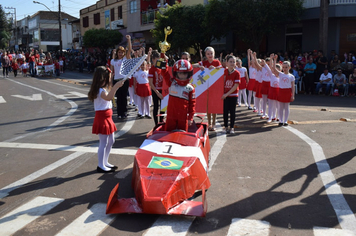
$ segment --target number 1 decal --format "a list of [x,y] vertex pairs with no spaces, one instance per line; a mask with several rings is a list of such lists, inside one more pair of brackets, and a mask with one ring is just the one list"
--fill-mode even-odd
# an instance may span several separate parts
[[172,145],[164,145],[169,148],[168,149],[166,152],[164,150],[163,153],[172,154],[174,154],[170,152],[172,147]]

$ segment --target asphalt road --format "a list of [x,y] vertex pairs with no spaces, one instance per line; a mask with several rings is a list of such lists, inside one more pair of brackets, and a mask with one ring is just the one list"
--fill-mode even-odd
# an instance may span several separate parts
[[[290,120],[296,123],[286,127],[279,127],[275,124],[268,125],[245,107],[237,107],[237,126],[235,135],[225,135],[220,128],[210,134],[212,158],[209,175],[212,185],[207,192],[208,212],[205,218],[193,217],[126,214],[118,215],[105,215],[106,202],[112,188],[120,182],[119,195],[124,198],[133,196],[131,185],[131,173],[134,154],[153,125],[153,120],[147,119],[135,120],[136,112],[130,108],[129,119],[125,121],[114,120],[117,126],[116,141],[109,161],[119,167],[117,172],[109,174],[96,173],[98,137],[90,133],[94,115],[93,106],[86,97],[93,74],[68,72],[57,78],[12,77],[0,80],[0,235],[190,235],[317,235],[356,235],[356,175],[355,170],[356,98],[297,95],[291,106]],[[222,125],[222,116],[218,115],[218,122]]]

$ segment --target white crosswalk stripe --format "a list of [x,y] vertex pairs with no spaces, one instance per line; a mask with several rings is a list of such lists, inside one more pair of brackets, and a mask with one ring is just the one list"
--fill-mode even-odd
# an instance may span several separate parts
[[268,236],[269,234],[270,225],[269,223],[265,221],[255,220],[248,219],[234,218],[229,228],[228,234],[226,235],[231,236],[242,236],[246,235],[253,236]]
[[4,216],[0,220],[0,235],[11,235],[13,234],[22,228],[50,210],[62,202],[65,199],[47,197],[43,197],[39,196],[30,201],[14,210]]
[[91,208],[76,219],[70,224],[58,233],[56,236],[78,236],[86,235],[88,236],[93,235],[98,235],[112,222],[116,215],[106,215],[105,211],[106,211],[106,203],[99,203],[92,206]]
[[148,231],[142,235],[147,236],[164,236],[168,235],[185,236],[187,233],[191,225],[195,218],[196,217],[178,216],[160,216]]
[[6,103],[6,101],[1,95],[0,98],[0,103]]
[[327,236],[355,236],[356,234],[348,230],[342,229],[329,228],[319,227],[313,227],[314,236]]

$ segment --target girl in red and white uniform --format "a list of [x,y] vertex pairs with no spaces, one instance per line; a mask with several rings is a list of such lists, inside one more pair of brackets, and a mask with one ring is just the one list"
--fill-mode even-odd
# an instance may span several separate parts
[[270,78],[272,73],[265,68],[268,67],[269,67],[270,59],[271,58],[267,58],[265,61],[266,65],[262,68],[262,84],[261,88],[262,98],[262,108],[261,108],[263,111],[261,118],[261,119],[265,119],[268,118],[267,113],[267,106],[268,94],[270,86]]
[[249,75],[249,80],[247,84],[248,95],[248,99],[247,101],[249,110],[254,110],[256,109],[254,105],[253,109],[251,105],[252,100],[252,96],[255,104],[255,96],[256,92],[254,90],[256,78],[257,71],[256,70],[251,62],[251,55],[250,50],[251,52],[250,48],[247,52]]
[[266,62],[262,61],[261,60],[256,58],[256,52],[252,52],[251,50],[252,59],[252,63],[253,65],[256,69],[256,76],[255,87],[254,89],[256,90],[255,101],[255,105],[256,109],[254,111],[255,113],[256,111],[258,116],[262,116],[261,110],[262,110],[261,102],[262,98],[262,91],[261,93],[262,85],[262,79],[263,75],[262,73],[262,69],[265,63]]
[[243,96],[243,99],[246,107],[248,106],[247,101],[247,97],[246,90],[247,84],[249,81],[249,77],[247,71],[248,70],[244,67],[242,67],[242,63],[241,59],[237,58],[236,61],[236,65],[237,65],[236,69],[240,74],[240,80],[238,94],[238,103],[237,101],[238,106],[241,106],[241,96]]
[[[157,50],[152,50],[152,48],[149,48],[149,53],[151,54],[152,58],[152,65],[150,69],[149,70],[149,81],[151,89],[152,94],[153,106],[153,116],[155,124],[156,126],[159,122],[163,122],[163,116],[157,117],[159,110],[161,110],[161,100],[163,99],[162,90],[163,82],[163,78],[161,74],[161,69],[160,69],[155,66],[157,62],[160,57],[160,55]],[[160,114],[164,114],[164,112],[160,111]]]
[[112,172],[118,167],[113,165],[108,162],[109,155],[113,144],[115,143],[114,133],[117,129],[112,119],[112,101],[111,101],[114,96],[117,89],[123,86],[124,81],[120,81],[115,84],[110,91],[112,82],[111,79],[111,70],[103,66],[101,66],[96,68],[93,77],[93,79],[90,90],[88,94],[88,99],[94,103],[95,116],[92,128],[92,133],[99,135],[98,161],[97,172],[101,173]]
[[[278,71],[275,68],[271,67],[272,71],[275,75],[279,77],[279,92],[278,96],[279,108],[279,117],[280,121],[279,126],[288,126],[288,123],[287,123],[289,115],[289,106],[290,102],[294,101],[295,97],[294,98],[295,88],[295,77],[291,74],[289,72],[290,68],[290,62],[286,61],[284,61],[282,65],[282,69],[283,73]],[[278,55],[274,55],[274,63],[276,64],[277,59]]]
[[135,76],[134,85],[135,91],[137,96],[138,116],[140,118],[146,117],[151,119],[150,112],[150,106],[149,101],[151,98],[151,91],[149,83],[147,67],[147,63],[148,62],[144,61],[141,66],[140,70],[136,72],[134,78]]
[[279,77],[278,77],[274,74],[272,72],[270,68],[274,67],[279,71],[281,70],[281,66],[277,63],[275,66],[274,61],[271,56],[270,58],[270,64],[265,68],[269,71],[270,77],[270,86],[268,94],[268,115],[269,119],[268,119],[267,123],[271,123],[273,121],[277,120],[278,114],[278,103],[279,85]]
[[[224,100],[223,108],[223,112],[224,126],[227,134],[228,133],[234,134],[234,127],[235,119],[236,105],[238,94],[239,88],[238,88],[240,80],[240,72],[235,69],[236,65],[236,59],[233,55],[228,55],[226,59],[227,67],[224,72],[224,93],[222,97],[222,100]],[[228,118],[230,112],[230,129],[228,126]]]
[[[215,59],[215,52],[214,48],[210,47],[208,47],[204,50],[206,59],[205,61],[200,61],[199,63],[193,64],[194,69],[195,68],[199,68],[203,71],[207,68],[211,70],[215,68],[222,68],[222,66],[219,60]],[[211,131],[215,131],[216,118],[216,114],[207,113],[208,123],[210,132]]]

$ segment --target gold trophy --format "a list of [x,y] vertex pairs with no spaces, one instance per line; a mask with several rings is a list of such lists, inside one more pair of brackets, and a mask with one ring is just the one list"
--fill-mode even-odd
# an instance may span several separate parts
[[172,32],[172,28],[171,30],[170,26],[167,26],[164,30],[165,35],[165,39],[162,43],[160,40],[159,45],[159,46],[161,50],[161,57],[156,63],[156,67],[162,69],[166,69],[166,63],[165,56],[164,54],[170,49],[171,45],[171,44],[167,42],[167,36],[171,34]]

